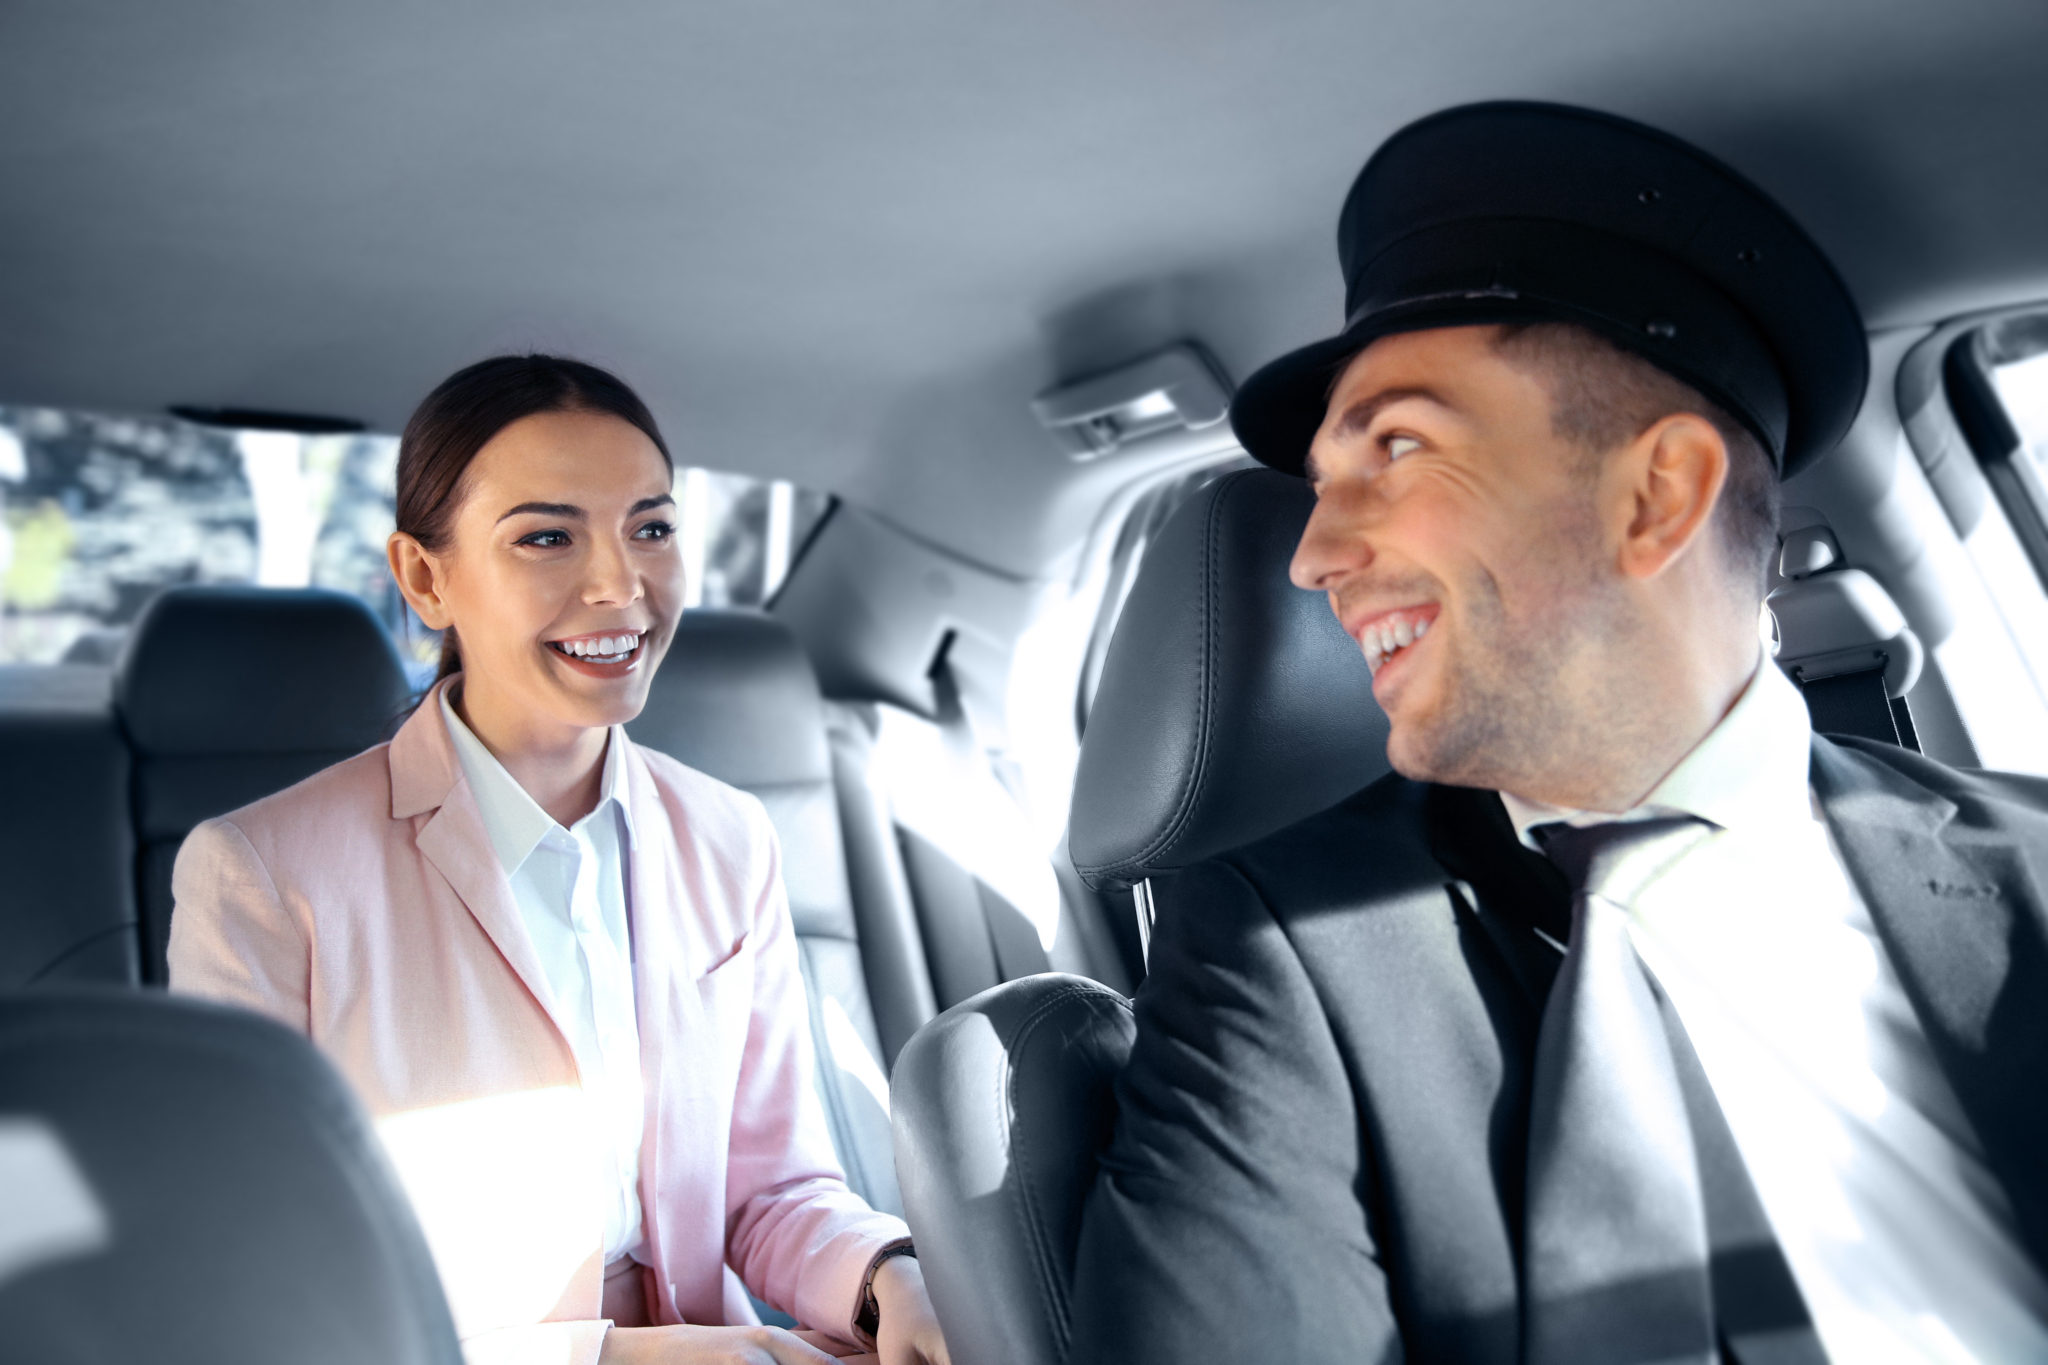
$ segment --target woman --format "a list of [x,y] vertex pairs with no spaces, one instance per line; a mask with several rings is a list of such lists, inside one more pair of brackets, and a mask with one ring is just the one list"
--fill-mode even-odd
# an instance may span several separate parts
[[[679,621],[684,577],[673,529],[672,463],[648,409],[617,378],[580,362],[532,355],[488,360],[451,376],[416,411],[401,440],[391,572],[422,621],[445,632],[440,678],[392,741],[192,832],[176,861],[170,959],[172,987],[257,1008],[308,1034],[339,1065],[368,1104],[426,1228],[470,1359],[630,1362],[821,1362],[857,1343],[890,1365],[944,1362],[945,1350],[901,1221],[872,1211],[844,1185],[812,1085],[807,1016],[773,834],[759,802],[625,738]],[[795,1333],[760,1327],[741,1284],[819,1330]]]

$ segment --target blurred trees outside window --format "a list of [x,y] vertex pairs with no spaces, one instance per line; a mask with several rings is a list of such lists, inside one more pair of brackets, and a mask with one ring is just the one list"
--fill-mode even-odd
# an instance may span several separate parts
[[[385,621],[411,664],[430,674],[439,640],[408,613],[388,576],[384,546],[392,527],[397,440],[381,435],[320,435],[220,429],[166,417],[132,417],[0,404],[0,664],[111,663],[136,616],[157,592],[177,584],[229,583],[330,588],[358,596]],[[689,468],[678,470],[676,492],[690,606],[751,607],[768,603],[831,502],[826,495],[744,475]]]

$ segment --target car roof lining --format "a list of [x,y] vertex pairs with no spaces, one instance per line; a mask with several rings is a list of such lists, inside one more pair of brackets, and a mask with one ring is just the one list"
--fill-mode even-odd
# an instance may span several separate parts
[[1663,125],[1723,156],[1783,199],[1834,256],[1876,329],[2048,295],[2048,179],[2038,169],[2048,92],[2036,76],[2048,12],[2029,0],[1842,6],[1765,0],[1647,9],[1628,0],[1459,0],[1394,9],[1320,4],[968,7],[913,0],[866,6],[678,6],[635,0],[569,12],[538,0],[482,6],[190,4],[142,8],[102,1],[7,5],[0,30],[0,401],[152,412],[176,403],[336,414],[392,431],[435,379],[484,352],[554,347],[614,366],[646,393],[682,459],[826,488],[1010,572],[1036,574],[1086,528],[1071,487],[1107,477],[1069,464],[1027,412],[1033,393],[1185,337],[1200,338],[1235,376],[1335,325],[1340,300],[1330,236],[1339,199],[1365,152],[1408,118],[1464,99],[1517,96],[1581,101]]

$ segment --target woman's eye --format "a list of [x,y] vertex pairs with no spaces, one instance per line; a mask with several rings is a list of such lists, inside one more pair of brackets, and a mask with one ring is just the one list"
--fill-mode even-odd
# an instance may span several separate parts
[[674,528],[669,522],[655,521],[645,525],[636,533],[638,537],[656,541],[666,541],[674,536]]
[[1407,454],[1421,448],[1421,442],[1413,437],[1397,435],[1387,438],[1384,444],[1387,456],[1390,462],[1401,458]]
[[557,529],[551,529],[532,533],[519,539],[515,544],[548,549],[557,548],[569,544],[569,538],[567,532]]

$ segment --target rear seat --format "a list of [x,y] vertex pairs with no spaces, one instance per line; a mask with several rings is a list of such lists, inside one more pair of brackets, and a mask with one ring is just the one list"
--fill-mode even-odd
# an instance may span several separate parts
[[[897,891],[902,878],[874,862],[888,852],[866,827],[855,831],[862,896],[854,897],[824,704],[810,662],[786,626],[756,613],[706,609],[686,612],[641,716],[627,727],[633,739],[762,799],[781,841],[785,879],[809,996],[818,1056],[818,1085],[850,1185],[877,1208],[900,1213],[883,1064],[932,1012],[929,976],[912,910]],[[881,1000],[892,1046],[885,1050],[874,1003]]]
[[133,984],[140,979],[133,882],[134,846],[129,817],[129,756],[110,713],[110,670],[76,665],[0,667],[0,862],[7,874],[0,884],[0,990],[58,982]]
[[141,925],[142,977],[149,984],[163,984],[170,915],[172,866],[183,838],[199,822],[277,792],[388,737],[411,695],[402,666],[385,628],[358,599],[322,590],[211,587],[172,589],[158,597],[139,619],[114,681],[114,714],[132,752],[133,888]]

